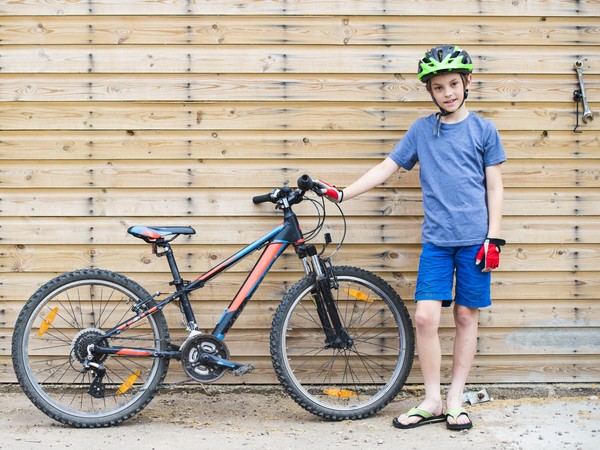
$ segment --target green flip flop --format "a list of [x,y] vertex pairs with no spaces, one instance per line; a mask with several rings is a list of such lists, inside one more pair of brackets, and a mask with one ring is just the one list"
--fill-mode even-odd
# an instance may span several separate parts
[[419,417],[422,419],[418,422],[407,424],[402,424],[396,416],[392,422],[394,427],[401,429],[409,429],[414,428],[433,423],[443,422],[446,418],[445,414],[439,415],[435,415],[425,410],[417,408],[411,408],[406,414],[408,418],[413,417]]
[[445,415],[446,419],[449,417],[453,418],[456,423],[459,416],[464,415],[469,419],[469,422],[464,424],[453,423],[453,424],[447,422],[446,425],[449,430],[457,430],[457,431],[469,429],[473,427],[473,423],[471,421],[467,412],[464,408],[457,408],[451,409],[446,410]]

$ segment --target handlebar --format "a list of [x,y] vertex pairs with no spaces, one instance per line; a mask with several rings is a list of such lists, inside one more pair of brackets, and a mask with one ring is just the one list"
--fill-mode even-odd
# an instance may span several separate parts
[[254,196],[252,200],[254,204],[258,204],[272,201],[271,194],[264,194],[262,195]]
[[297,182],[298,188],[305,192],[305,191],[312,190],[315,184],[314,182],[309,175],[305,174],[302,175],[302,176],[298,178]]
[[[319,191],[315,188],[315,183],[309,175],[305,174],[300,176],[297,181],[298,189],[294,190],[288,186],[285,186],[279,189],[273,189],[270,193],[256,196],[254,196],[252,200],[254,204],[269,202],[279,205],[280,201],[286,200],[288,206],[299,203],[303,200],[306,191],[313,190],[317,195],[321,195]],[[281,206],[286,206],[283,201]]]
[[[269,202],[276,204],[276,209],[282,210],[287,217],[295,217],[291,207],[303,201],[307,191],[313,191],[318,197],[324,197],[322,183],[317,180],[316,183],[308,174],[302,174],[297,181],[297,189],[293,189],[288,186],[284,186],[278,189],[273,189],[270,193],[256,196],[252,199],[254,204]],[[315,228],[308,232],[301,233],[304,237],[304,242],[307,242],[315,238],[321,231],[324,225],[326,214],[325,201],[318,202],[311,198],[306,199],[314,204],[316,208],[318,216],[317,224]],[[336,248],[329,256],[329,258],[339,250],[344,242],[346,234],[346,221],[342,209],[336,204],[343,221],[343,234]],[[328,244],[332,242],[330,234],[325,232],[325,244],[322,251],[319,255],[322,255]]]

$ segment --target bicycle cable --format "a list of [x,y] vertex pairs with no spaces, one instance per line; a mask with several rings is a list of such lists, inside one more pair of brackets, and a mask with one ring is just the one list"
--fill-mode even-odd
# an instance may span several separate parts
[[347,223],[344,212],[343,211],[338,203],[334,203],[340,213],[342,219],[343,225],[343,230],[342,237],[340,241],[333,252],[329,255],[329,259],[330,258],[340,249],[344,242],[346,237],[347,231]]
[[[324,197],[321,196],[321,201],[319,202],[316,200],[305,196],[305,200],[309,200],[313,205],[317,212],[317,224],[315,228],[305,234],[305,239],[307,242],[315,238],[321,231],[326,221],[327,215],[326,205]],[[335,249],[329,256],[330,258],[337,253],[344,243],[347,235],[347,221],[344,212],[338,203],[334,203],[340,213],[342,220],[342,237]]]
[[321,231],[324,225],[326,216],[326,212],[324,204],[322,204],[313,199],[308,197],[304,197],[304,199],[309,201],[314,207],[316,211],[317,215],[317,225],[311,230],[305,233],[304,236],[305,241],[307,242],[315,238]]

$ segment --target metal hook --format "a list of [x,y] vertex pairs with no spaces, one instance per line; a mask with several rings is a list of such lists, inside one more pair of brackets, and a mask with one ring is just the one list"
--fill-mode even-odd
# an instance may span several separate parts
[[581,132],[576,130],[579,126],[579,102],[583,103],[583,107],[582,120],[584,124],[586,124],[594,119],[594,115],[590,109],[587,101],[584,82],[583,77],[583,63],[581,60],[577,60],[574,65],[576,71],[578,76],[579,85],[580,89],[574,91],[573,96],[575,102],[576,100],[577,110],[577,120],[576,125],[573,131],[579,133]]

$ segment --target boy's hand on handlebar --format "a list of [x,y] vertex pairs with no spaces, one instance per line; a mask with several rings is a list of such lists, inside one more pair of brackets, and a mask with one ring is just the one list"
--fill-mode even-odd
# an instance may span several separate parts
[[500,262],[500,258],[501,246],[505,244],[505,240],[501,239],[487,238],[482,245],[477,254],[475,264],[477,265],[484,261],[485,263],[482,272],[488,272],[498,267]]
[[343,190],[339,189],[334,186],[324,182],[320,180],[315,180],[314,183],[321,195],[325,196],[329,200],[335,203],[341,203],[343,199]]

